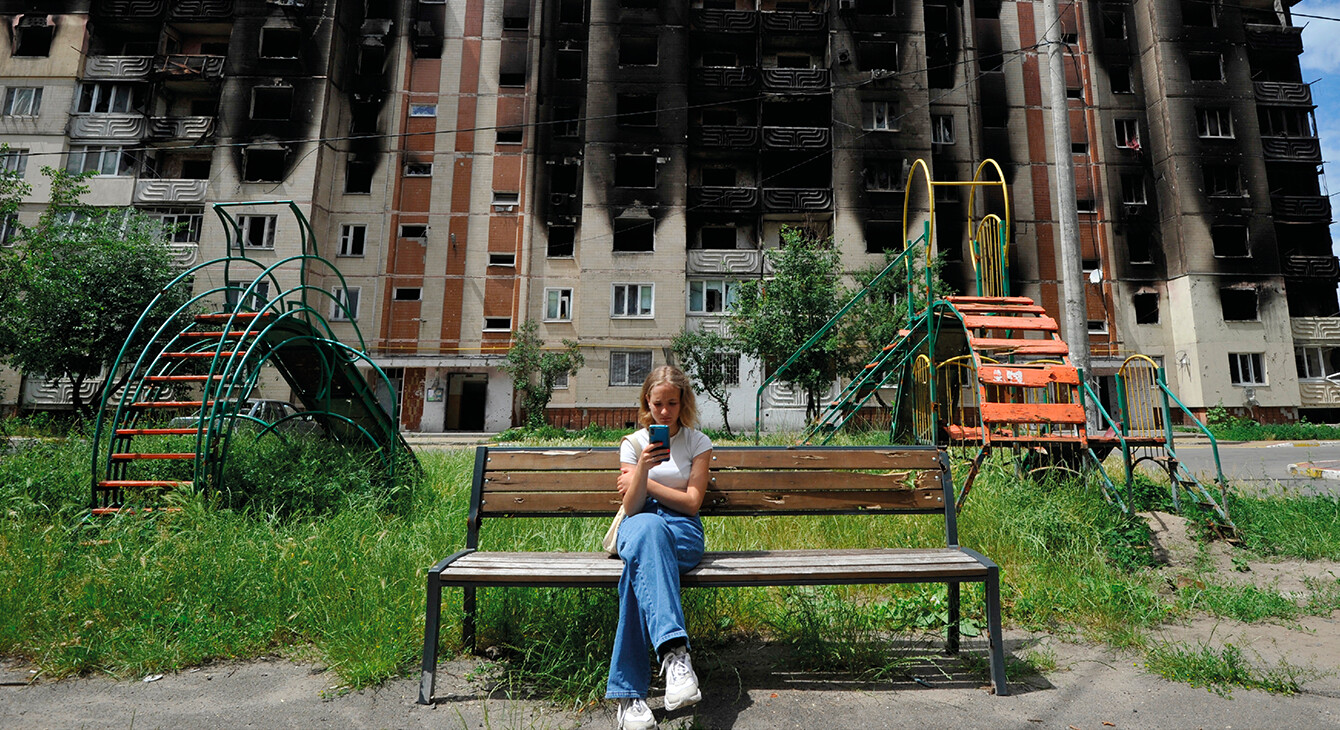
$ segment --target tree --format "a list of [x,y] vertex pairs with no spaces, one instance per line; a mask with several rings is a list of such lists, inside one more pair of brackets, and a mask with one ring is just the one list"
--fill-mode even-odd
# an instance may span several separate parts
[[[11,245],[0,249],[0,360],[23,371],[66,381],[71,388],[74,408],[82,416],[88,416],[107,388],[120,388],[130,373],[110,374],[85,402],[80,392],[85,382],[109,368],[149,304],[178,273],[160,222],[130,207],[96,208],[80,202],[90,174],[74,175],[45,166],[41,173],[51,179],[51,200],[34,227],[18,224]],[[190,297],[189,286],[165,292],[130,344],[130,355],[138,354],[161,322]],[[9,173],[0,184],[0,214],[14,214],[31,188]]]
[[[772,279],[741,282],[731,324],[732,333],[741,351],[759,358],[770,372],[779,368],[840,309],[846,297],[841,282],[841,259],[830,238],[819,240],[801,228],[782,228],[782,247],[765,252],[774,271]],[[822,393],[834,382],[851,355],[846,343],[835,337],[825,337],[778,376],[783,380],[795,383],[806,392],[808,421],[818,417]]]
[[520,398],[524,417],[527,426],[534,428],[546,425],[545,411],[551,399],[556,380],[561,374],[575,375],[585,362],[578,348],[578,343],[564,338],[562,350],[545,349],[537,333],[538,325],[533,319],[527,319],[520,326],[514,336],[506,362],[499,367],[511,376],[514,390]]
[[722,360],[722,355],[732,355],[736,346],[733,340],[713,330],[692,331],[685,329],[672,339],[671,348],[677,358],[682,369],[699,388],[719,406],[727,435],[731,434],[729,423],[728,372]]

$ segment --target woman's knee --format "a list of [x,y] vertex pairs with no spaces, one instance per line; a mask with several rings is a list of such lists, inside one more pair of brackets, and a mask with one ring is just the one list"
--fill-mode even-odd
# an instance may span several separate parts
[[631,544],[652,541],[673,544],[673,533],[663,517],[659,514],[643,512],[626,517],[620,524],[618,534],[620,543]]

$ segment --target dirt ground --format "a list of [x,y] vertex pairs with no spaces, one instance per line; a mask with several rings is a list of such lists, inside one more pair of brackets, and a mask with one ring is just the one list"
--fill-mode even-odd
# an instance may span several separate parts
[[[1219,646],[1231,641],[1262,666],[1284,661],[1307,671],[1302,693],[1290,697],[1237,689],[1227,698],[1189,685],[1166,681],[1145,671],[1139,656],[1041,634],[1007,631],[1006,648],[1013,660],[1039,655],[1053,658],[1056,668],[1041,675],[1027,673],[1022,664],[1011,664],[1011,695],[997,698],[959,660],[914,661],[902,675],[875,682],[853,680],[849,675],[788,671],[783,649],[758,642],[741,642],[701,656],[696,664],[705,696],[699,705],[665,716],[653,691],[652,705],[665,728],[1051,728],[1086,730],[1113,728],[1340,728],[1340,612],[1293,622],[1244,624],[1205,617],[1162,628],[1153,639]],[[119,681],[99,676],[47,682],[23,664],[0,664],[0,728],[194,728],[199,727],[454,728],[612,728],[613,712],[606,702],[570,709],[488,688],[481,659],[455,659],[440,663],[435,705],[417,706],[417,675],[396,679],[372,689],[346,693],[336,675],[324,667],[277,659],[211,665],[161,677]],[[1202,547],[1187,538],[1183,520],[1170,514],[1147,516],[1168,565],[1162,569],[1170,591],[1208,571],[1215,582],[1244,581],[1292,594],[1307,591],[1306,578],[1340,577],[1340,564],[1322,561],[1250,562],[1244,573],[1233,564],[1231,549],[1219,544]],[[963,648],[970,658],[985,652],[981,640],[969,640]],[[933,648],[908,646],[909,655],[932,654]]]

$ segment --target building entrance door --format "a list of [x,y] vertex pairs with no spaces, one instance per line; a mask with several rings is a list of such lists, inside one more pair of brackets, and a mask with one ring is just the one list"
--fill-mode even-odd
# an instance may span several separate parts
[[484,431],[486,398],[488,378],[486,373],[451,373],[448,378],[448,386],[445,430]]

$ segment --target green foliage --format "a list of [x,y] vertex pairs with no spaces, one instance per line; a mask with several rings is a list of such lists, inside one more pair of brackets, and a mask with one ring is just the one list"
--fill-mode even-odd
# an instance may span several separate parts
[[1208,409],[1205,423],[1217,439],[1232,441],[1297,440],[1311,439],[1326,440],[1340,440],[1340,427],[1331,425],[1310,423],[1304,417],[1295,423],[1274,424],[1260,423],[1244,416],[1234,416],[1223,405],[1217,405]]
[[1190,586],[1179,591],[1179,601],[1186,610],[1201,610],[1213,615],[1245,622],[1254,622],[1273,619],[1294,620],[1304,612],[1294,599],[1277,591],[1259,588],[1251,584],[1235,583],[1226,585]]
[[1103,546],[1110,561],[1118,568],[1127,571],[1132,571],[1142,568],[1154,567],[1159,563],[1154,557],[1152,532],[1147,523],[1136,517],[1123,516],[1103,532]]
[[[759,358],[770,371],[778,369],[843,306],[845,295],[841,282],[841,260],[831,238],[819,240],[803,228],[783,228],[781,248],[765,251],[774,274],[772,279],[742,281],[731,323],[732,333],[741,351]],[[834,381],[851,355],[837,337],[827,337],[801,356],[781,375],[784,380],[798,384],[807,395],[807,417],[813,420],[819,413],[821,393]]]
[[1206,689],[1222,697],[1230,697],[1234,688],[1259,689],[1281,694],[1295,694],[1300,690],[1301,684],[1317,673],[1280,661],[1276,666],[1261,668],[1252,665],[1241,648],[1228,642],[1218,649],[1203,642],[1191,647],[1168,643],[1154,645],[1146,653],[1145,666],[1151,672],[1169,680],[1183,682]]
[[713,330],[691,331],[684,328],[671,340],[671,348],[678,360],[681,368],[696,385],[698,391],[712,399],[720,408],[726,433],[731,434],[729,422],[729,392],[728,373],[721,360],[722,355],[732,354],[735,345],[732,340]]
[[1228,509],[1238,527],[1243,547],[1258,554],[1314,560],[1319,559],[1340,560],[1340,498],[1329,495],[1287,495],[1245,496],[1230,492],[1228,500]]
[[[844,318],[839,336],[856,352],[866,353],[898,340],[900,330],[908,326],[908,296],[910,296],[913,314],[923,311],[930,302],[927,298],[924,253],[920,255],[914,252],[907,268],[900,266],[873,285],[867,295],[857,302]],[[857,286],[852,295],[874,280],[901,252],[886,250],[884,263],[867,267],[854,272]],[[949,291],[941,276],[945,263],[943,255],[931,260],[931,301],[945,296]],[[866,364],[859,358],[850,364],[853,372]]]
[[[0,360],[23,371],[67,380],[73,390],[75,409],[86,417],[92,411],[80,396],[81,385],[111,365],[142,314],[177,273],[159,222],[132,208],[94,208],[81,202],[89,174],[74,175],[45,166],[41,172],[51,180],[51,201],[34,226],[18,225],[13,245],[0,250],[0,356]],[[152,322],[162,320],[190,297],[184,286],[162,294],[147,318]],[[8,178],[0,188],[0,213],[17,209],[18,202],[31,189]],[[139,340],[131,343],[132,350],[143,347],[155,328],[141,327]],[[100,401],[101,387],[91,400]]]
[[537,333],[538,325],[533,319],[526,319],[514,334],[507,360],[499,368],[511,376],[514,390],[520,398],[525,423],[532,428],[544,426],[546,422],[545,411],[551,399],[557,377],[565,373],[575,375],[584,362],[576,341],[564,339],[562,350],[546,349]]

